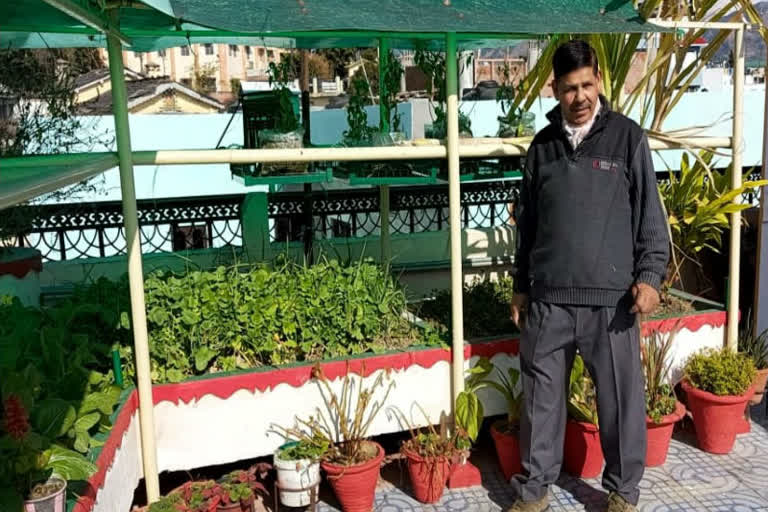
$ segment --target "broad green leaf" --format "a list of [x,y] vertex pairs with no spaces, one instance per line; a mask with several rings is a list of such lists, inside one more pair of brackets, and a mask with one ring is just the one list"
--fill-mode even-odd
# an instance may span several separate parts
[[457,398],[456,405],[456,420],[460,427],[465,430],[469,438],[474,441],[478,436],[483,417],[483,407],[476,394],[473,393],[461,392]]
[[74,425],[77,418],[77,414],[73,405],[65,400],[57,399],[48,399],[37,404],[32,418],[32,422],[36,430],[46,437],[56,438],[65,435]]
[[217,352],[213,350],[207,346],[203,346],[198,348],[195,352],[194,356],[195,360],[195,367],[198,372],[203,372],[208,366],[210,362],[213,358],[217,356]]
[[80,454],[56,444],[53,444],[47,451],[50,456],[47,465],[56,475],[66,480],[85,480],[97,471],[97,467]]
[[75,450],[81,453],[87,453],[90,445],[90,435],[86,432],[77,432],[75,440],[73,446]]
[[105,415],[111,415],[116,404],[119,400],[122,390],[118,387],[113,385],[108,387],[101,391],[88,394],[83,401],[78,412],[78,416],[82,416],[92,412],[97,411]]
[[93,412],[85,415],[77,419],[74,425],[75,432],[79,434],[80,433],[86,433],[94,426],[100,421],[101,415],[99,412]]

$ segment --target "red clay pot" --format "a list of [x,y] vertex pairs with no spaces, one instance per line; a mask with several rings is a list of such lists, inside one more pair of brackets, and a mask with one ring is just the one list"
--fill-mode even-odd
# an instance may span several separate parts
[[368,443],[374,445],[377,450],[377,455],[369,461],[353,466],[342,466],[322,461],[321,466],[326,473],[336,496],[339,501],[344,512],[370,512],[373,508],[376,486],[380,473],[380,467],[385,453],[382,446],[370,440]]
[[654,423],[649,417],[646,419],[647,431],[647,442],[646,467],[653,467],[662,465],[665,463],[675,423],[681,419],[685,414],[685,408],[681,402],[677,401],[676,408],[674,412],[661,418],[661,423]]
[[405,453],[408,461],[408,468],[414,496],[417,500],[423,503],[435,503],[440,500],[447,481],[450,474],[451,462],[449,458],[445,457],[425,458],[416,453],[407,450]]
[[688,397],[688,406],[692,414],[698,444],[699,448],[710,453],[721,454],[729,453],[732,449],[739,429],[742,425],[745,408],[747,402],[754,393],[752,386],[741,396],[718,396],[694,387],[685,379],[681,385]]
[[513,475],[522,473],[520,449],[518,436],[508,432],[506,427],[507,423],[504,419],[494,422],[491,426],[491,433],[496,449],[497,457],[505,480],[509,481]]
[[604,459],[601,447],[598,427],[594,424],[579,422],[569,419],[566,425],[564,457],[564,470],[570,474],[582,478],[594,478],[600,474]]
[[750,405],[757,405],[762,401],[766,386],[768,383],[768,369],[761,369],[757,371],[753,386],[754,388],[754,393],[750,399]]
[[449,489],[455,489],[479,486],[483,485],[480,470],[469,461],[469,450],[467,450],[454,457],[451,467],[447,485]]
[[219,512],[253,512],[253,499],[246,502],[242,502],[232,503],[227,505],[223,504],[218,504],[216,511]]

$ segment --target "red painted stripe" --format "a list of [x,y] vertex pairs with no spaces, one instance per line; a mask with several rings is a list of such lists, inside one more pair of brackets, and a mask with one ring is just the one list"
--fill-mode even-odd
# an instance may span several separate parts
[[107,471],[112,466],[116,452],[120,447],[121,442],[131,423],[131,419],[138,408],[138,400],[137,393],[135,389],[129,396],[118,415],[110,433],[96,461],[98,469],[96,473],[89,478],[87,487],[77,501],[72,512],[91,512],[95,503],[98,491],[104,486]]

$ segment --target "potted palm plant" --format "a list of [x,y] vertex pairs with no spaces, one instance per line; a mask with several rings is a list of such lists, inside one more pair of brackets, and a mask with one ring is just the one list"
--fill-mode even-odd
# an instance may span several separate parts
[[641,356],[645,380],[645,387],[647,439],[646,466],[651,467],[662,465],[666,459],[675,423],[681,419],[685,413],[685,408],[676,398],[669,379],[671,364],[669,355],[677,330],[676,328],[665,337],[656,329],[648,336],[644,338],[641,344]]
[[576,355],[570,376],[569,395],[567,407],[569,417],[566,425],[564,455],[564,468],[567,473],[583,478],[593,478],[599,475],[604,459],[600,442],[595,387],[581,357]]
[[[313,371],[313,377],[319,384],[328,412],[327,416],[318,408],[315,416],[298,420],[298,425],[288,430],[288,434],[298,441],[316,439],[327,443],[328,449],[321,459],[321,467],[327,476],[344,512],[369,512],[373,507],[376,486],[385,452],[381,445],[367,438],[367,432],[373,421],[382,408],[394,384],[385,385],[385,372],[379,373],[370,386],[366,386],[363,377],[355,379],[348,372],[342,379],[340,394],[335,392],[318,365]],[[383,394],[378,400],[375,396],[377,389],[383,389]]]
[[753,361],[746,355],[724,348],[720,350],[705,350],[691,356],[685,366],[682,387],[687,396],[689,408],[692,414],[698,444],[701,449],[708,452],[722,454],[731,452],[746,405],[754,393],[753,383],[756,373]]

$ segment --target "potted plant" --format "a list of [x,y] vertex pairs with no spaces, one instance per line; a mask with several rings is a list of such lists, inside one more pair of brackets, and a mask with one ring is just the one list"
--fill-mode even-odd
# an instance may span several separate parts
[[731,451],[747,403],[754,393],[753,384],[756,373],[753,361],[746,355],[724,348],[719,350],[705,350],[691,356],[685,366],[682,387],[687,396],[688,406],[692,414],[698,444],[701,449],[710,453],[725,454]]
[[448,484],[449,488],[460,488],[481,485],[482,481],[479,469],[469,462],[469,458],[471,446],[477,439],[484,417],[483,405],[476,392],[488,385],[486,379],[493,369],[492,363],[484,357],[478,360],[475,366],[467,370],[464,389],[457,397],[455,407],[455,425],[457,430],[456,443],[457,452],[450,473]]
[[[287,85],[294,80],[295,71],[293,58],[283,58],[279,64],[271,62],[268,69],[270,86],[276,86],[275,91],[279,101],[279,107],[273,129],[260,130],[258,134],[260,148],[277,148],[290,149],[303,147],[304,130],[300,126],[294,107],[294,94]],[[306,172],[308,167],[307,162],[276,162],[268,164],[262,164],[261,173],[269,175],[279,172]]]
[[768,379],[768,329],[756,336],[754,333],[754,329],[750,318],[747,318],[746,327],[740,334],[738,341],[738,350],[751,358],[756,369],[756,375],[754,383],[754,393],[748,402],[752,405],[757,405],[762,401]]
[[501,70],[503,81],[496,92],[496,101],[500,105],[503,115],[497,118],[500,124],[497,136],[502,138],[517,137],[530,137],[535,136],[536,132],[535,123],[535,114],[525,111],[519,107],[515,107],[515,99],[517,88],[513,85],[510,70],[509,64],[505,63]]
[[599,426],[596,403],[596,391],[594,385],[581,357],[576,355],[570,376],[569,397],[567,405],[569,419],[566,424],[564,455],[564,467],[565,471],[575,476],[583,478],[593,478],[599,475],[604,461],[599,435]]
[[685,408],[676,398],[669,380],[671,361],[669,355],[677,330],[676,328],[665,337],[655,329],[649,336],[644,338],[641,344],[641,356],[645,379],[645,387],[647,439],[646,466],[652,467],[664,464],[667,454],[675,423],[681,419],[685,413]]
[[[319,384],[328,412],[327,418],[318,408],[316,415],[304,420],[298,420],[298,426],[286,431],[289,435],[298,440],[307,439],[323,439],[329,446],[321,461],[321,467],[327,476],[344,512],[369,512],[373,507],[376,486],[385,452],[382,446],[366,437],[368,429],[382,408],[394,384],[384,385],[385,372],[380,372],[371,385],[366,387],[363,377],[355,379],[348,372],[342,379],[340,394],[336,394],[318,364],[313,371],[313,377]],[[384,388],[383,395],[379,399],[375,398],[376,390]]]
[[314,437],[289,442],[278,448],[275,453],[274,462],[277,472],[277,477],[280,500],[283,505],[293,507],[301,507],[308,506],[311,501],[310,489],[317,486],[320,480],[320,460],[329,448],[328,440],[324,437]]
[[497,456],[504,477],[507,481],[514,475],[522,472],[519,439],[519,427],[520,413],[523,399],[522,390],[518,390],[518,384],[520,373],[517,368],[508,368],[506,376],[500,369],[495,368],[500,382],[488,380],[487,384],[503,395],[507,405],[507,415],[505,419],[498,420],[491,425],[491,434],[496,448]]
[[261,482],[271,468],[269,464],[260,463],[247,470],[238,470],[228,473],[213,488],[212,496],[218,500],[216,512],[257,512],[256,505],[258,496],[261,506],[260,510],[264,509],[263,498],[269,494],[266,488]]
[[432,425],[420,430],[408,426],[411,438],[402,445],[401,451],[407,459],[408,469],[414,495],[417,500],[423,503],[435,503],[440,500],[445,486],[450,474],[452,462],[458,452],[457,443],[463,443],[461,433],[449,435],[444,415],[441,419],[439,431]]
[[[416,65],[426,76],[426,90],[428,97],[435,101],[433,125],[425,125],[425,137],[432,139],[442,139],[446,137],[447,118],[444,106],[447,100],[445,75],[446,71],[445,57],[443,53],[429,51],[419,47],[414,54],[414,61]],[[463,138],[472,138],[471,120],[463,112],[459,112],[459,136]]]
[[[23,510],[27,512],[64,512],[66,507],[67,480],[85,480],[97,470],[96,466],[79,453],[52,441],[50,437],[33,428],[33,423],[28,412],[32,407],[24,402],[31,399],[20,394],[6,393],[2,401],[2,418],[0,422],[0,502],[5,510]],[[37,408],[36,414],[50,414],[52,409]],[[55,421],[55,417],[46,416],[51,422]],[[9,379],[7,373],[4,378]]]

